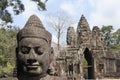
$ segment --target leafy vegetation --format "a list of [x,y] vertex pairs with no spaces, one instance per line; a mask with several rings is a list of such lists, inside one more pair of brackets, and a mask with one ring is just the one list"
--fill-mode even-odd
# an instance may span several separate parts
[[[21,1],[23,0],[0,0],[0,18],[1,20],[6,22],[7,23],[11,22],[12,24],[13,20],[11,14],[8,10],[8,7],[12,7],[13,11],[15,15],[19,15],[20,13],[24,12],[25,8],[23,3]],[[38,10],[46,10],[46,8],[45,3],[48,1],[46,0],[44,1],[46,2],[42,2],[41,0],[29,0],[35,2],[38,6]]]
[[113,26],[109,25],[107,26],[103,26],[101,29],[101,33],[104,40],[109,50],[116,51],[120,51],[120,29],[119,29],[114,32],[113,31]]
[[19,30],[19,28],[10,26],[5,25],[7,24],[2,23],[1,25],[0,23],[0,73],[8,73],[12,72],[12,70],[15,65],[15,54],[16,40],[16,35]]

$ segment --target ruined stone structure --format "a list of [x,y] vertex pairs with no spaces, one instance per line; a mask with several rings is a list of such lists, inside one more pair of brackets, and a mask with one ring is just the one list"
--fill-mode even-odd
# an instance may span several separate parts
[[[66,66],[65,74],[68,78],[68,80],[82,80],[83,78],[90,79],[95,79],[112,78],[120,78],[120,53],[118,52],[112,52],[108,51],[104,42],[100,34],[100,31],[98,27],[96,26],[95,25],[91,31],[88,23],[84,16],[82,15],[78,24],[76,32],[75,32],[73,27],[69,27],[67,33],[67,46],[68,44],[67,50],[63,52],[65,55],[60,56],[58,62],[64,62],[65,68]],[[59,64],[62,65],[64,64]]]

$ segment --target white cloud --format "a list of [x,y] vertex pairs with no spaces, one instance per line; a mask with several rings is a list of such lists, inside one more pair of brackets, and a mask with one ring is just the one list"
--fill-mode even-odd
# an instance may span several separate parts
[[79,0],[75,1],[71,0],[67,1],[69,0],[67,0],[63,1],[63,2],[60,6],[61,9],[67,13],[72,16],[75,16],[78,15],[81,11],[82,13],[85,8],[83,8],[84,4],[84,0]]
[[91,5],[94,9],[93,12],[90,13],[90,16],[89,21],[91,26],[98,25],[96,26],[102,27],[102,25],[113,25],[114,27],[114,29],[118,29],[120,24],[119,22],[120,20],[120,9],[119,11],[120,4],[120,0],[90,0]]
[[50,4],[52,5],[56,0],[48,0],[46,4],[48,4],[46,6]]
[[84,14],[87,19],[89,24],[92,29],[93,26],[97,26],[102,27],[102,25],[113,25],[115,30],[119,28],[120,22],[119,23],[120,19],[120,8],[119,10],[120,4],[120,0],[86,0],[88,1],[82,0],[74,0],[76,1],[70,0],[65,0],[60,6],[60,8],[70,15],[70,16],[75,17],[77,17],[77,19],[82,15],[80,14]]
[[95,4],[94,0],[89,0],[89,2],[91,6],[95,6]]
[[75,8],[74,10],[74,5],[70,3],[66,4],[67,3],[63,3],[61,6],[61,10],[62,9],[67,12],[71,15],[76,15]]
[[25,6],[25,10],[22,15],[23,15],[24,18],[29,18],[29,16],[31,16],[33,14],[38,14],[37,11],[37,7],[36,3],[29,0],[22,0]]

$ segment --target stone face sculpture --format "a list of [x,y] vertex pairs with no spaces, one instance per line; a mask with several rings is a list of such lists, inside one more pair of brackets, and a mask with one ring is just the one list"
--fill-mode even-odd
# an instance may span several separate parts
[[103,49],[104,48],[105,50],[106,46],[100,33],[100,28],[99,30],[98,26],[94,26],[92,32],[92,36],[93,40],[92,38],[92,44],[90,45],[94,45],[92,46],[96,47],[100,49],[101,47]]
[[76,35],[73,27],[68,27],[67,32],[67,45],[69,45],[71,47],[75,47],[76,43]]
[[50,61],[51,55],[50,57],[51,51],[51,34],[47,31],[46,31],[38,17],[34,15],[32,15],[29,19],[24,28],[18,32],[17,36],[17,40],[18,46],[16,49],[17,65],[17,76],[19,80],[40,80],[41,78],[46,76],[47,75],[47,71],[49,67],[50,62],[52,61]]
[[89,43],[91,35],[91,33],[89,25],[85,17],[83,16],[85,15],[82,15],[78,24],[77,29],[77,42],[78,46],[84,43]]

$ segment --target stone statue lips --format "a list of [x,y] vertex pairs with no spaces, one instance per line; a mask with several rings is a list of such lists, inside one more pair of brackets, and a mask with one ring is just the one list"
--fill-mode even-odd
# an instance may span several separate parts
[[26,68],[31,69],[35,69],[41,66],[40,65],[38,62],[37,62],[30,64],[29,62],[26,66]]

